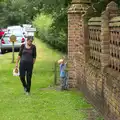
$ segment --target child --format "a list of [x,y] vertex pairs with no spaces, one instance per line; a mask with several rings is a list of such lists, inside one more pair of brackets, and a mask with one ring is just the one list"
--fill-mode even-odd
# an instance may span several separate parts
[[58,59],[58,63],[60,66],[60,76],[61,86],[61,90],[67,90],[67,79],[66,68],[67,62],[66,64],[64,59],[60,59],[59,61]]

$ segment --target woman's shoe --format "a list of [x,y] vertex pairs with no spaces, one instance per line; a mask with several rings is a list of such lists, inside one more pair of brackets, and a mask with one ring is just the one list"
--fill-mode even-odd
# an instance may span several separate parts
[[28,92],[27,91],[27,88],[24,88],[24,93]]
[[26,92],[26,95],[30,95],[30,93],[28,92]]

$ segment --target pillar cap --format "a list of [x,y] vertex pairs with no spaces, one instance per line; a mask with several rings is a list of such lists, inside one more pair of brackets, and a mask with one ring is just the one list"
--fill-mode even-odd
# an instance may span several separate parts
[[72,0],[72,3],[69,9],[68,10],[69,15],[71,13],[75,13],[84,14],[88,8],[90,3],[91,3],[91,0]]

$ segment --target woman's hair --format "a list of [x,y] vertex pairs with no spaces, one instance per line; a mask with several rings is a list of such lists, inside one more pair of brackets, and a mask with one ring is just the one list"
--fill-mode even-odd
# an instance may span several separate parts
[[33,36],[28,36],[27,38],[27,42],[29,40],[33,41]]

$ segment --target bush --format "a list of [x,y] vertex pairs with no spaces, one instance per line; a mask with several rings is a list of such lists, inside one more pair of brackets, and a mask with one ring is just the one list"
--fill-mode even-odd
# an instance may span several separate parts
[[34,27],[36,27],[37,31],[36,35],[45,42],[49,44],[50,46],[63,52],[66,52],[67,50],[67,36],[63,29],[62,28],[58,30],[56,27],[56,25],[54,23],[55,19],[54,21],[51,15],[39,14],[41,15],[37,15],[34,20],[33,23]]

